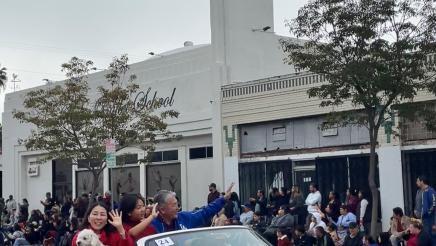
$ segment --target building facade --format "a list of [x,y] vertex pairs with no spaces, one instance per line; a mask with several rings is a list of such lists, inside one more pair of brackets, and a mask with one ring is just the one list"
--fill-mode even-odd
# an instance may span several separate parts
[[[234,173],[238,173],[241,198],[246,199],[254,195],[258,189],[269,190],[273,187],[289,187],[297,184],[307,195],[309,183],[314,182],[318,184],[325,203],[330,190],[339,193],[343,202],[347,188],[364,190],[369,193],[368,177],[369,165],[369,136],[367,128],[356,125],[326,129],[321,128],[325,115],[333,109],[319,107],[321,100],[314,98],[309,98],[307,94],[308,88],[326,83],[325,77],[307,72],[302,72],[241,83],[222,87],[222,114],[225,156],[224,166],[229,168],[228,175],[235,177]],[[377,152],[378,164],[376,175],[376,182],[379,188],[381,201],[381,217],[384,230],[389,227],[389,219],[392,215],[392,208],[398,207],[404,208],[409,215],[413,210],[416,187],[415,181],[418,175],[427,174],[436,186],[436,166],[435,159],[436,155],[435,134],[427,131],[421,121],[411,122],[394,117],[391,121],[380,129]],[[417,96],[416,101],[428,101],[436,99],[434,95],[421,93]],[[353,110],[349,104],[334,110]]]
[[[119,150],[117,154],[119,161],[117,168],[103,171],[97,193],[111,190],[116,199],[120,193],[141,193],[146,196],[153,196],[157,189],[168,189],[176,191],[181,200],[184,209],[190,209],[205,204],[209,183],[215,182],[220,190],[231,181],[225,180],[223,162],[221,108],[221,86],[240,81],[291,73],[293,68],[282,63],[284,56],[279,46],[280,37],[274,34],[273,15],[273,0],[210,0],[211,31],[211,44],[195,45],[187,41],[184,47],[163,53],[142,62],[131,64],[129,72],[136,75],[143,95],[169,98],[171,104],[167,106],[181,113],[179,118],[168,121],[169,129],[174,133],[182,136],[181,140],[170,142],[162,142],[157,145],[152,163],[145,165],[138,165],[137,160],[145,155],[144,151],[132,147]],[[42,208],[39,202],[49,190],[60,200],[68,193],[74,197],[90,191],[91,183],[91,174],[83,167],[93,164],[81,161],[77,166],[63,160],[51,160],[41,165],[38,161],[45,151],[30,151],[18,143],[18,139],[25,139],[35,126],[19,123],[13,116],[13,110],[23,110],[23,99],[26,93],[33,89],[48,88],[51,84],[40,87],[6,94],[3,116],[3,171],[2,188],[4,197],[11,194],[17,199],[28,198],[31,208]],[[90,95],[92,99],[95,95],[95,88],[103,84],[105,71],[89,75]],[[271,27],[266,32],[261,29],[267,26]]]

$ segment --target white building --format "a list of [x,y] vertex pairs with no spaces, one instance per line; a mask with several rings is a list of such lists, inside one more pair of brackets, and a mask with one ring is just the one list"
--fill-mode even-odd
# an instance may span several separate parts
[[[145,154],[141,150],[132,148],[123,149],[118,154],[130,154],[131,158],[123,168],[117,168],[110,172],[105,170],[98,192],[112,190],[115,195],[122,192],[139,192],[148,196],[153,195],[154,191],[160,188],[177,190],[184,208],[190,209],[205,204],[208,191],[207,185],[212,182],[217,183],[220,190],[235,178],[234,166],[223,166],[223,142],[221,116],[221,87],[235,81],[244,81],[291,73],[292,68],[282,63],[283,54],[278,43],[279,37],[274,34],[273,15],[273,0],[210,0],[212,44],[196,45],[186,42],[184,47],[163,53],[150,59],[131,65],[130,72],[137,75],[137,81],[144,92],[157,93],[158,97],[172,97],[174,102],[171,107],[180,113],[179,119],[169,121],[169,128],[175,133],[183,136],[182,140],[169,143],[158,144],[153,165],[137,165],[135,160]],[[51,191],[55,196],[60,197],[67,193],[79,195],[90,190],[89,174],[78,166],[73,167],[63,161],[55,160],[42,164],[36,162],[43,152],[26,150],[24,146],[18,144],[18,139],[26,138],[32,129],[31,125],[21,124],[12,117],[13,110],[23,110],[23,99],[28,90],[6,94],[3,118],[3,178],[2,185],[3,197],[12,194],[18,201],[25,197],[29,200],[30,208],[42,208],[39,202],[47,191]],[[94,88],[104,82],[104,71],[90,75],[89,85]],[[267,26],[271,27],[267,30],[261,30]]]

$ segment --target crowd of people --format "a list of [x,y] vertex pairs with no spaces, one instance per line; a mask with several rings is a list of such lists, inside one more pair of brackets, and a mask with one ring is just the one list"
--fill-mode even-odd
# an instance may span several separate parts
[[104,245],[134,245],[135,241],[145,236],[171,231],[210,226],[244,225],[251,228],[272,244],[281,246],[290,245],[302,246],[309,245],[337,246],[372,245],[401,245],[420,246],[435,245],[436,225],[436,192],[429,184],[429,180],[423,176],[417,179],[418,189],[414,214],[410,217],[405,215],[402,208],[394,208],[389,231],[380,233],[377,238],[370,237],[371,211],[371,202],[364,190],[347,189],[346,197],[342,199],[337,192],[332,191],[325,197],[320,192],[316,184],[312,183],[305,197],[297,185],[290,189],[282,188],[272,188],[267,196],[263,190],[258,190],[256,195],[242,204],[236,192],[232,192],[233,183],[226,192],[220,193],[214,183],[210,184],[206,205],[193,211],[181,211],[178,199],[174,192],[163,190],[158,192],[151,201],[138,194],[123,194],[118,202],[114,202],[109,191],[100,197],[85,194],[73,200],[66,196],[61,203],[54,200],[49,192],[41,202],[44,211],[33,210],[29,213],[29,204],[25,198],[21,203],[15,201],[12,195],[6,200],[0,198],[1,222],[0,244],[19,245],[77,245],[79,233],[87,229],[92,230]]
[[[310,184],[307,197],[303,195],[298,186],[294,186],[290,189],[282,188],[272,188],[267,198],[263,190],[258,190],[256,197],[250,198],[247,203],[241,206],[236,194],[232,194],[224,209],[213,219],[212,226],[231,225],[236,224],[250,226],[273,245],[333,245],[337,246],[384,245],[391,245],[395,246],[404,245],[436,245],[436,192],[429,184],[429,179],[421,175],[417,180],[417,193],[413,218],[406,216],[400,207],[393,208],[389,231],[380,233],[377,238],[371,237],[374,233],[370,233],[372,209],[372,203],[365,190],[347,189],[346,196],[341,199],[338,192],[332,191],[325,197],[320,193],[316,184]],[[215,184],[210,184],[210,194],[215,193]],[[323,203],[323,197],[327,199]]]

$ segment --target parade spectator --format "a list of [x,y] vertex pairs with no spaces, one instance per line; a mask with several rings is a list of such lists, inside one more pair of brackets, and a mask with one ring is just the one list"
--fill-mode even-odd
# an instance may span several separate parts
[[340,215],[340,208],[341,204],[339,199],[339,195],[338,193],[334,191],[330,191],[328,196],[329,200],[325,211],[327,215],[328,216],[332,218],[336,222]]
[[356,214],[357,207],[359,202],[359,200],[357,196],[357,191],[354,189],[349,188],[349,189],[346,190],[346,199],[345,204],[347,207],[348,211],[354,214]]
[[9,214],[10,217],[10,215],[13,211],[13,209],[17,210],[17,203],[14,199],[12,195],[9,195],[9,199],[6,202],[6,208]]
[[378,246],[378,245],[372,237],[368,235],[364,235],[366,236],[363,236],[362,243],[363,246]]
[[327,226],[327,230],[335,245],[336,246],[341,246],[343,243],[343,239],[340,238],[337,232],[337,226],[332,223],[331,223]]
[[270,192],[269,195],[269,206],[268,206],[271,210],[270,214],[275,214],[278,210],[280,206],[278,205],[280,194],[279,190],[277,187],[273,187]]
[[325,231],[327,228],[326,223],[321,220],[321,217],[319,213],[313,213],[311,219],[311,223],[309,225],[308,234],[315,236],[315,231],[316,227],[322,227]]
[[53,198],[52,200],[51,194],[52,193],[48,192],[47,191],[46,196],[43,200],[40,201],[41,203],[44,207],[44,212],[45,214],[49,214],[50,213],[52,208],[54,205],[55,204]]
[[291,246],[291,240],[288,238],[287,233],[287,229],[285,228],[279,228],[277,231],[276,236],[277,234],[277,246]]
[[157,233],[194,228],[201,226],[216,214],[224,207],[226,200],[229,200],[232,193],[233,183],[232,183],[226,192],[225,196],[219,198],[205,207],[194,212],[190,211],[179,211],[179,209],[175,193],[170,191],[162,190],[155,195],[154,200],[158,205],[157,206],[159,213],[158,217],[152,221],[152,225]]
[[[121,246],[130,246],[134,244],[132,239],[125,231],[122,222],[122,217],[117,211],[113,211],[109,212],[108,208],[106,206],[103,202],[96,202],[90,206],[85,214],[85,218],[79,230],[88,229],[92,229],[99,237],[100,242],[106,245],[110,246],[114,245]],[[75,246],[76,245],[77,237],[80,231],[75,234],[72,240],[72,245]]]
[[434,234],[433,239],[436,245],[436,192],[433,187],[429,186],[429,179],[425,176],[421,176],[417,178],[416,184],[422,191],[422,209],[421,216],[422,220],[423,230],[430,235]]
[[289,206],[289,202],[290,196],[288,193],[288,190],[284,187],[283,186],[280,190],[277,200],[277,204],[275,204],[279,207],[283,205],[285,205]]
[[410,234],[410,236],[407,242],[407,246],[431,246],[432,244],[432,240],[430,236],[424,229],[422,224],[418,221],[413,221],[412,220],[409,226],[408,231]]
[[27,221],[29,216],[29,212],[28,207],[29,209],[29,204],[26,198],[23,198],[21,204],[19,204],[19,221],[21,222],[25,222]]
[[330,222],[336,225],[338,229],[338,234],[340,238],[345,238],[347,231],[349,227],[352,222],[356,223],[356,216],[347,210],[348,209],[347,206],[343,205],[342,207],[341,205],[340,212],[341,216],[337,219],[339,220],[335,222],[332,220],[330,220]]
[[418,187],[415,198],[415,203],[414,214],[415,218],[420,219],[421,219],[422,207],[422,190],[419,186],[418,181],[417,184]]
[[68,195],[63,198],[63,204],[61,208],[61,217],[64,219],[68,219],[70,216],[70,211],[73,205],[72,201],[71,196]]
[[227,218],[231,218],[235,217],[239,218],[240,217],[241,205],[239,198],[236,192],[232,192],[230,195],[230,197],[227,201],[226,199],[225,210],[225,214]]
[[249,203],[246,204],[242,206],[243,212],[240,217],[240,221],[242,225],[249,225],[253,219],[254,212],[253,211],[252,205]]
[[[3,220],[3,211],[7,210],[6,209],[6,206],[4,198],[0,197],[0,224]],[[1,226],[3,224],[1,224],[0,225]]]
[[[112,201],[112,193],[110,191],[106,191],[104,194],[103,198],[102,199],[105,204],[111,209],[118,209],[118,204],[114,201]],[[120,200],[121,202],[121,199]]]
[[220,197],[220,193],[217,190],[216,185],[215,183],[211,183],[209,186],[209,193],[207,198],[207,202],[208,204],[214,201]]
[[304,227],[305,226],[303,226],[298,225],[294,231],[295,235],[294,244],[296,246],[313,246],[316,242],[315,238],[314,238],[306,233]]
[[359,227],[357,223],[355,222],[350,222],[349,225],[349,234],[345,237],[344,241],[343,246],[361,246],[362,244],[362,240],[363,236],[359,229]]
[[390,240],[392,245],[395,246],[399,246],[401,241],[403,237],[406,233],[410,223],[410,218],[404,215],[403,211],[401,208],[397,207],[393,209],[393,215],[390,222],[390,234],[391,232]]
[[152,220],[156,218],[158,214],[156,210],[156,205],[153,207],[151,216],[145,219],[145,202],[142,197],[137,195],[127,194],[121,199],[120,204],[120,211],[122,215],[122,220],[124,228],[126,233],[131,236],[133,240],[137,240],[143,237],[150,235],[157,233],[151,225]]
[[289,205],[291,213],[292,214],[297,216],[297,223],[303,225],[304,223],[305,218],[304,203],[304,199],[299,187],[300,186],[294,185],[291,189],[291,194],[289,202]]
[[256,196],[258,197],[255,199],[254,200],[256,204],[255,207],[255,211],[253,212],[258,212],[263,216],[267,215],[267,200],[265,196],[265,192],[262,190],[258,190]]
[[263,234],[264,238],[266,238],[269,242],[273,244],[273,245],[276,244],[276,233],[277,229],[281,227],[290,229],[294,226],[295,222],[293,217],[290,213],[289,215],[289,210],[287,206],[286,205],[282,205],[279,209],[276,216],[272,219],[271,223]]
[[327,234],[323,227],[319,226],[318,226],[314,228],[316,241],[316,245],[319,246],[333,246],[335,245],[334,242],[328,233]]
[[260,234],[263,234],[265,231],[267,227],[267,224],[264,216],[259,212],[255,212],[253,216],[253,219],[251,223],[250,222],[250,227],[254,230]]
[[219,213],[213,217],[212,222],[212,226],[222,226],[226,225],[226,222],[228,218],[225,215],[225,208],[221,209]]
[[322,198],[321,194],[318,190],[318,186],[314,183],[311,183],[309,187],[309,193],[305,201],[305,203],[308,207],[307,206],[307,210],[309,214],[306,219],[307,225],[310,223],[311,214],[317,212],[318,212],[318,207],[321,206]]
[[372,207],[370,203],[368,202],[367,197],[367,192],[362,190],[361,189],[358,193],[358,197],[359,201],[356,211],[356,217],[358,221],[361,230],[363,229],[364,232],[368,233],[370,228],[371,217]]

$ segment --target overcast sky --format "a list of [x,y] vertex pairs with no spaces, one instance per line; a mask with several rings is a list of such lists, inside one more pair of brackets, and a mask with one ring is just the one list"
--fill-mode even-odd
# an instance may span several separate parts
[[[184,41],[189,40],[197,44],[210,43],[209,0],[131,0],[127,1],[111,0],[76,0],[72,1],[56,0],[1,0],[0,29],[0,64],[8,69],[8,75],[12,80],[12,73],[17,74],[20,81],[16,86],[22,89],[44,84],[43,79],[61,80],[64,78],[59,66],[73,56],[89,59],[94,61],[97,67],[106,68],[112,57],[125,53],[129,54],[132,63],[149,58],[147,53],[152,51],[158,53],[182,47]],[[308,0],[274,0],[275,30],[278,35],[290,35],[284,24],[286,19],[291,19],[296,17],[298,9],[305,4]],[[8,82],[6,90],[1,92],[0,99],[0,112],[3,112],[4,94],[13,91],[13,83]]]

